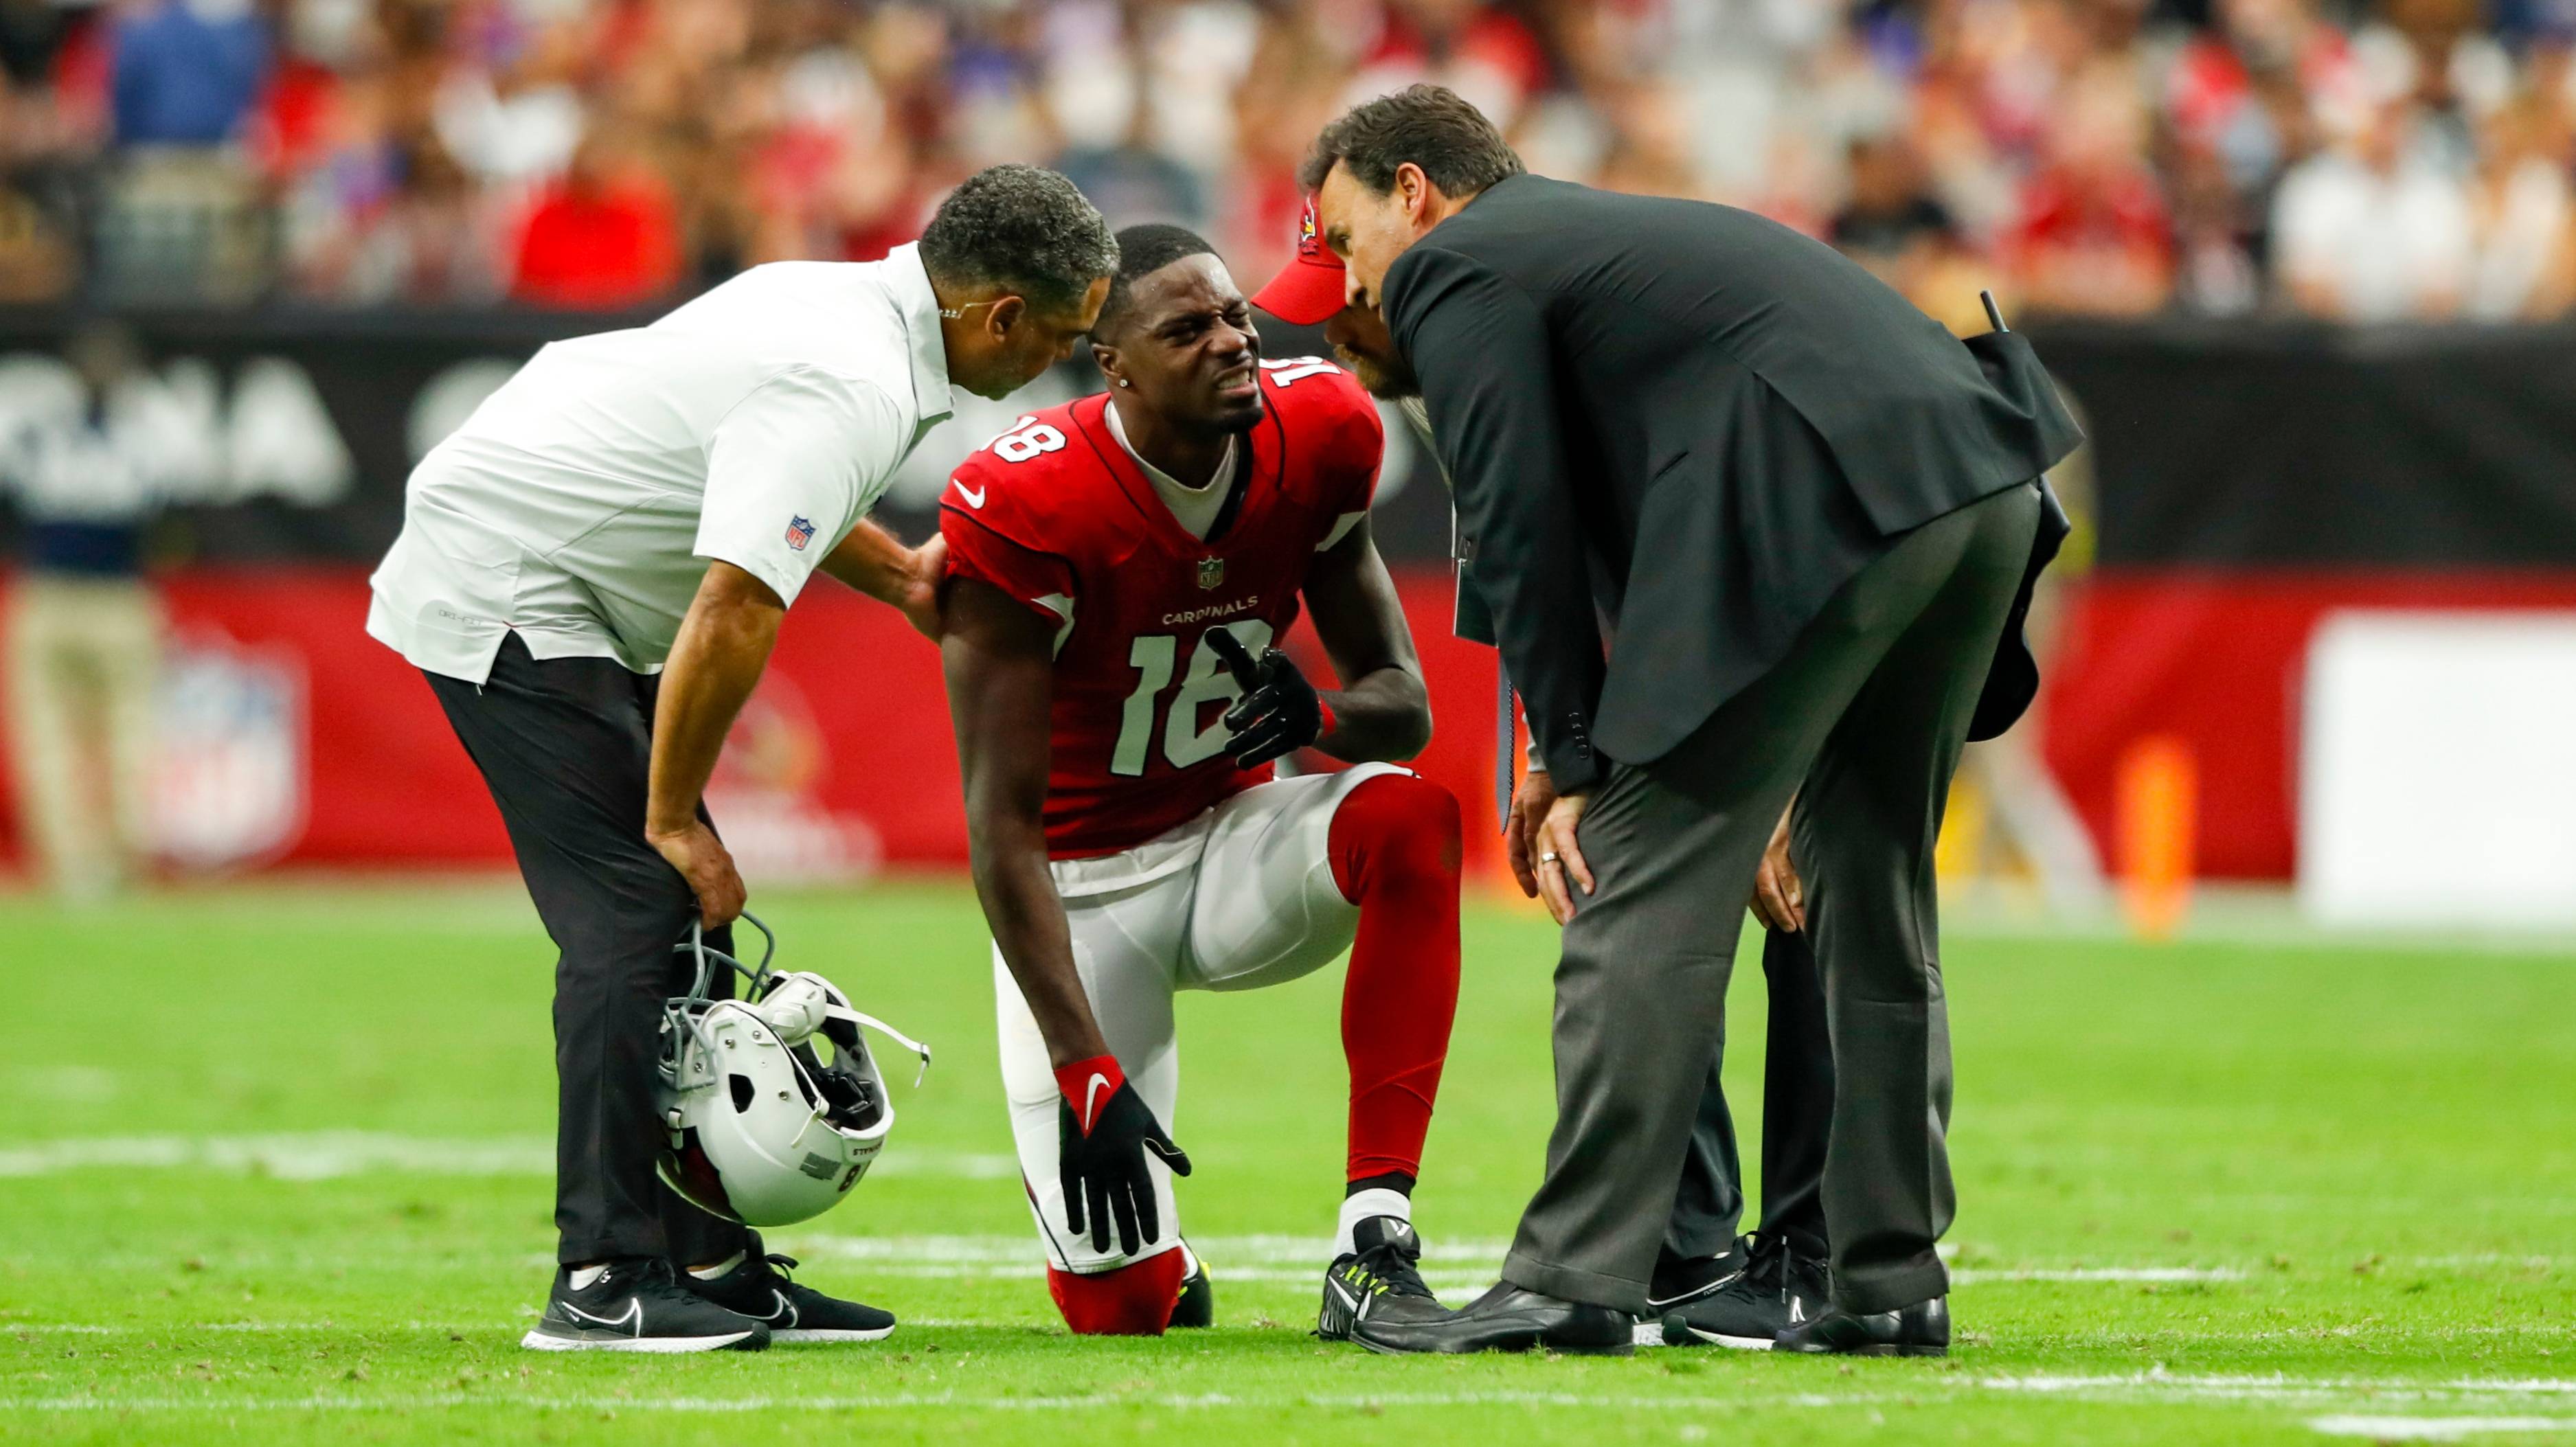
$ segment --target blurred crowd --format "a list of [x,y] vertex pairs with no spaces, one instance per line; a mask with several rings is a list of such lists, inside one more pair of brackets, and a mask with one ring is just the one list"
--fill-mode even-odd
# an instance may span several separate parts
[[2351,13],[2308,0],[1401,0],[389,0],[0,0],[0,299],[224,301],[283,295],[349,304],[643,306],[780,257],[870,258],[912,236],[945,186],[994,160],[1039,160],[1069,173],[1117,221],[1172,219],[1206,230],[1250,282],[1293,244],[1298,155],[1346,102],[1425,78],[1453,86],[1502,123],[1534,170],[1609,186],[1743,204],[1835,242],[1955,325],[1977,326],[1977,289],[1991,285],[2021,314],[2288,313],[2357,320],[2554,317],[2576,296],[2570,136],[2576,133],[2576,0],[2370,0]]

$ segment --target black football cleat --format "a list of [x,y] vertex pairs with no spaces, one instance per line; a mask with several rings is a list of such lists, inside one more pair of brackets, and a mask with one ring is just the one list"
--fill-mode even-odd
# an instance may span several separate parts
[[860,1343],[884,1340],[895,1329],[896,1319],[888,1312],[858,1303],[834,1298],[790,1279],[786,1273],[798,1265],[794,1258],[775,1254],[750,1254],[730,1272],[713,1280],[685,1277],[687,1289],[707,1301],[764,1324],[772,1341],[779,1344]]
[[1212,1283],[1204,1261],[1184,1243],[1183,1250],[1188,1252],[1191,1270],[1182,1283],[1169,1323],[1171,1329],[1191,1329],[1212,1327],[1214,1323],[1214,1303]]
[[1781,1331],[1775,1350],[1815,1354],[1936,1357],[1946,1356],[1950,1338],[1950,1322],[1944,1297],[1934,1297],[1892,1311],[1854,1314],[1834,1307],[1813,1320]]
[[731,1310],[677,1284],[669,1262],[656,1258],[626,1258],[606,1263],[606,1269],[585,1287],[573,1288],[570,1268],[559,1267],[546,1309],[537,1324],[522,1337],[522,1348],[554,1352],[593,1351],[670,1354],[728,1350],[763,1350],[773,1337],[766,1323]]
[[1828,1268],[1823,1258],[1799,1251],[1790,1239],[1773,1233],[1752,1236],[1745,1269],[1712,1292],[1692,1299],[1665,1313],[1661,1319],[1662,1339],[1670,1346],[1716,1345],[1747,1350],[1772,1350],[1780,1333],[1822,1314],[1829,1308]]
[[1420,1275],[1417,1266],[1423,1248],[1410,1223],[1390,1215],[1362,1219],[1353,1229],[1355,1252],[1337,1257],[1328,1270],[1315,1334],[1324,1340],[1351,1340],[1354,1328],[1363,1321],[1414,1322],[1438,1319],[1449,1315]]
[[1634,1317],[1614,1308],[1562,1300],[1504,1283],[1499,1284],[1467,1307],[1427,1319],[1398,1320],[1376,1313],[1353,1324],[1350,1338],[1372,1351],[1387,1354],[1551,1351],[1566,1354],[1627,1356],[1635,1353]]

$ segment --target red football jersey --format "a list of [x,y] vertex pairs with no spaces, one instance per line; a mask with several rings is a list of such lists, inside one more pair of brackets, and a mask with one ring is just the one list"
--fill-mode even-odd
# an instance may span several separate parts
[[1112,854],[1146,842],[1272,774],[1269,766],[1239,771],[1225,755],[1222,715],[1242,690],[1203,634],[1222,624],[1255,653],[1289,631],[1312,557],[1345,535],[1370,507],[1383,447],[1382,425],[1373,403],[1345,371],[1319,358],[1261,362],[1265,417],[1247,436],[1250,469],[1232,516],[1205,542],[1182,529],[1136,462],[1109,431],[1105,393],[1025,417],[957,467],[941,504],[952,572],[989,583],[1044,616],[1056,630],[1050,785],[1044,816],[1051,857]]

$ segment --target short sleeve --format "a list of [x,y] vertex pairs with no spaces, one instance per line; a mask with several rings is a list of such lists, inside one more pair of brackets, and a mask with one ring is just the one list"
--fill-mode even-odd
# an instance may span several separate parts
[[[1062,557],[1022,545],[958,507],[946,505],[941,512],[941,532],[949,547],[949,575],[974,579],[995,588],[1056,626],[1055,646],[1060,650],[1075,618],[1076,584],[1073,566]],[[966,485],[963,473],[952,487]]]
[[796,368],[771,379],[745,397],[721,420],[709,445],[707,481],[694,553],[743,568],[791,604],[812,572],[881,496],[909,443],[910,421],[876,385],[816,369]]
[[1339,544],[1370,511],[1385,454],[1384,424],[1375,403],[1348,374],[1337,374],[1336,424],[1332,430],[1331,474],[1327,481],[1327,507],[1330,514],[1327,533],[1315,550],[1321,553]]

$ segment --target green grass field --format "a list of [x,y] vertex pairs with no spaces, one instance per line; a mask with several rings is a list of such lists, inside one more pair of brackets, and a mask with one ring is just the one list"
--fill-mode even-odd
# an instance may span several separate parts
[[[763,897],[795,964],[820,968],[939,1051],[876,1175],[838,1212],[775,1237],[810,1281],[894,1308],[908,1324],[886,1345],[660,1359],[536,1356],[514,1345],[541,1302],[551,1245],[548,951],[523,898],[503,886],[267,886],[176,894],[83,916],[6,898],[10,1132],[0,1138],[0,1439],[87,1441],[1111,1441],[1154,1436],[1220,1441],[1832,1440],[1883,1436],[1930,1442],[2236,1442],[2576,1437],[2576,954],[2300,942],[2175,944],[1960,934],[1946,952],[1958,1050],[1956,1350],[1950,1360],[1853,1362],[1657,1348],[1624,1360],[1380,1359],[1307,1336],[1339,1182],[1338,972],[1262,995],[1190,996],[1184,1009],[1183,1212],[1218,1281],[1220,1327],[1156,1342],[1075,1341],[1060,1332],[1037,1272],[994,1074],[985,944],[970,896],[951,884],[892,884],[853,894]],[[1491,904],[1469,916],[1467,990],[1418,1205],[1435,1284],[1455,1302],[1487,1284],[1536,1172],[1551,1111],[1546,1039],[1552,930],[1535,914]],[[1730,1070],[1745,1119],[1758,1119],[1759,1030],[1741,1028]],[[1736,1018],[1759,1020],[1759,970],[1737,981]]]

